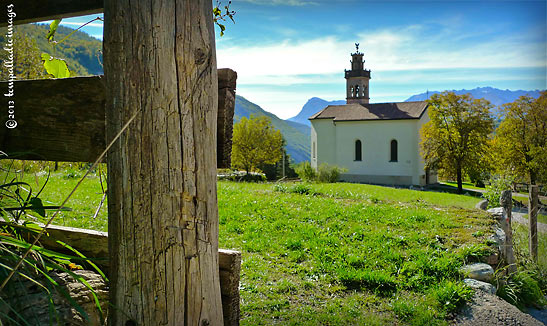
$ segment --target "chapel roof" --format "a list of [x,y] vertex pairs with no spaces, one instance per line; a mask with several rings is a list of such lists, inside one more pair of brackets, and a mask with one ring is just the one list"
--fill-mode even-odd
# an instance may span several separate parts
[[428,105],[427,101],[417,101],[413,102],[382,103],[366,104],[355,103],[342,105],[330,105],[319,112],[310,117],[309,120],[320,119],[332,119],[336,121],[352,121],[375,120],[389,120],[412,119],[419,119],[425,111]]

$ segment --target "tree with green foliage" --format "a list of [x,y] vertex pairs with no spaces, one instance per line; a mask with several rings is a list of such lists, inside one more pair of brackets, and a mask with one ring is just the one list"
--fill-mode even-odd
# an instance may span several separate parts
[[453,92],[445,92],[433,95],[428,101],[430,105],[428,110],[430,119],[420,130],[421,140],[420,146],[426,169],[447,170],[457,175],[458,193],[462,193],[463,172],[469,169],[476,169],[484,153],[488,152],[488,137],[493,129],[493,119],[490,114],[491,103],[483,99],[473,99],[469,94],[457,95]]
[[[13,58],[14,72],[18,80],[19,79],[36,79],[45,78],[45,72],[40,59],[40,51],[35,40],[23,33],[14,33],[13,45]],[[3,80],[9,80],[9,70],[4,63],[9,64],[8,51],[1,51],[0,60],[0,78]]]
[[280,131],[273,127],[269,118],[264,116],[252,116],[248,119],[244,116],[239,122],[234,125],[233,132],[232,159],[232,167],[244,169],[248,173],[256,169],[262,164],[274,164],[279,161],[282,157],[283,138]]
[[513,102],[504,104],[502,114],[504,117],[496,132],[495,145],[500,171],[515,176],[525,177],[531,185],[539,181],[543,182],[547,181],[547,91],[543,91],[538,99],[534,99],[528,96],[523,96]]

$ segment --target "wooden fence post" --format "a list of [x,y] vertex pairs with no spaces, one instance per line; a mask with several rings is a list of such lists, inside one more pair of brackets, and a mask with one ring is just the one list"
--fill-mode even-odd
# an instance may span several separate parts
[[530,254],[533,260],[537,262],[538,241],[537,236],[537,217],[539,204],[538,199],[538,185],[531,185],[529,188],[529,203],[528,207],[529,223],[529,246]]
[[122,125],[138,111],[137,117],[108,154],[108,209],[109,213],[110,297],[113,308],[109,310],[109,325],[185,325],[214,326],[223,324],[218,259],[218,213],[216,187],[216,165],[217,73],[211,0],[137,1],[105,1],[104,48],[104,64],[106,91],[106,137],[108,143],[120,130]]
[[516,264],[514,256],[512,237],[512,190],[506,190],[502,192],[500,199],[500,203],[503,209],[504,222],[502,223],[502,227],[506,235],[505,248],[504,253],[509,272],[512,273],[516,272]]

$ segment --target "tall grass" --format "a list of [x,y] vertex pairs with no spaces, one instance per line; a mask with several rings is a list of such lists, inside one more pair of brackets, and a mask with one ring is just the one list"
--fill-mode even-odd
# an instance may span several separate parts
[[[41,289],[43,297],[49,302],[50,312],[49,320],[52,324],[57,318],[54,299],[56,294],[60,295],[71,304],[74,309],[84,318],[88,320],[89,316],[71,297],[62,284],[58,283],[52,276],[52,270],[66,273],[89,289],[99,313],[103,312],[95,291],[86,280],[73,271],[81,268],[82,263],[94,266],[85,256],[65,245],[65,249],[72,250],[74,255],[69,255],[46,249],[38,243],[32,244],[42,230],[38,223],[47,223],[51,210],[56,210],[60,207],[53,205],[44,205],[40,196],[50,177],[48,173],[43,185],[39,187],[39,191],[33,191],[32,185],[22,180],[26,169],[13,170],[14,164],[3,162],[0,172],[0,216],[3,220],[0,226],[0,282],[2,286],[0,293],[1,300],[0,319],[10,321],[9,325],[29,325],[28,314],[17,310],[26,305],[21,300],[26,300],[25,295],[20,293],[26,289],[20,286],[22,280],[33,283],[35,288]],[[101,271],[96,270],[104,277]]]

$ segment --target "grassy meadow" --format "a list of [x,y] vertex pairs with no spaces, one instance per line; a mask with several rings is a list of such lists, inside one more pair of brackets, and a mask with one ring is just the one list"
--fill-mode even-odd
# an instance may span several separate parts
[[[412,325],[448,325],[450,317],[461,303],[472,294],[463,284],[457,268],[469,261],[475,261],[489,252],[487,241],[493,221],[484,212],[473,209],[479,198],[468,196],[357,184],[243,183],[220,181],[218,185],[218,197],[220,230],[219,245],[223,248],[242,251],[241,290],[241,325],[384,325],[389,324]],[[87,178],[68,204],[73,210],[61,212],[54,224],[107,231],[106,201],[95,219],[92,218],[103,194],[99,175],[97,171]],[[78,181],[76,177],[84,172],[66,170],[52,174],[40,197],[47,202],[58,205]],[[36,176],[31,173],[22,178],[36,191],[42,186],[46,175]]]

